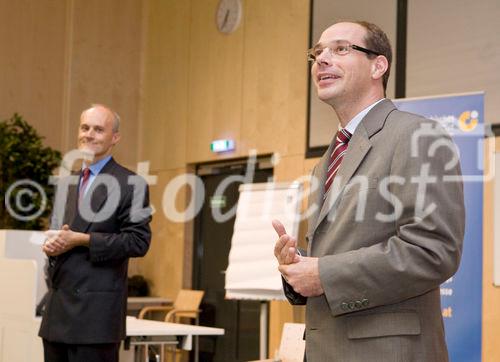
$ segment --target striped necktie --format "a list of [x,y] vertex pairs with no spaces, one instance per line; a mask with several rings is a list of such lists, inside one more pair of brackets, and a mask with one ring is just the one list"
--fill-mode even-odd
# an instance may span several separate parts
[[331,185],[346,152],[348,147],[348,143],[351,137],[352,136],[350,132],[344,129],[340,129],[337,133],[334,147],[332,153],[331,153],[327,171],[327,178],[324,185],[324,198],[326,198]]
[[90,170],[88,167],[84,169],[82,173],[82,180],[80,185],[79,194],[79,199],[80,201],[83,197],[85,193],[86,188],[90,177]]

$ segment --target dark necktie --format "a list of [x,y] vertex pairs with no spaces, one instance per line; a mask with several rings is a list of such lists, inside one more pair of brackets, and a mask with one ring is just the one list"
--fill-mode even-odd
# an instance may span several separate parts
[[340,129],[337,133],[334,147],[330,156],[327,172],[327,177],[324,186],[325,191],[324,198],[326,198],[331,185],[346,152],[348,147],[348,143],[351,137],[352,136],[350,132],[344,129]]
[[90,177],[90,170],[89,168],[85,168],[82,173],[82,180],[80,185],[79,194],[79,199],[80,201],[83,197],[85,193],[86,188]]

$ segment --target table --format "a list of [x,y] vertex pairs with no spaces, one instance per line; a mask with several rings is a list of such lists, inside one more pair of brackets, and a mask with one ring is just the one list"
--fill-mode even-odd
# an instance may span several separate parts
[[[144,345],[146,353],[149,345],[161,345],[163,350],[163,345],[175,345],[179,344],[179,347],[186,350],[192,350],[193,341],[193,336],[208,335],[223,335],[225,329],[176,323],[172,323],[150,320],[138,319],[127,315],[126,324],[127,344],[134,346]],[[119,360],[122,361],[122,355]],[[198,356],[195,356],[196,360]]]

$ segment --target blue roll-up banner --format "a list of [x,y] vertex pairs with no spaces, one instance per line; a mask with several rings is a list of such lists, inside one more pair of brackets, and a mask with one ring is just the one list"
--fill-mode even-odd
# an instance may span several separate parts
[[[438,96],[409,99],[400,99],[393,101],[400,110],[418,114],[437,121],[449,132],[458,148],[463,175],[466,213],[466,227],[462,258],[458,272],[441,286],[441,292],[442,314],[444,318],[446,337],[451,362],[472,362],[481,361],[482,321],[482,254],[483,232],[483,177],[488,176],[484,174],[483,148],[485,140],[484,109],[484,93],[478,93],[467,94]],[[449,210],[450,214],[455,210]]]

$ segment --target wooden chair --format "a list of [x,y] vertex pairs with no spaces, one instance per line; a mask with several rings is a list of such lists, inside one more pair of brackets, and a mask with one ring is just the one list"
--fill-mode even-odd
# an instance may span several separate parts
[[[140,312],[138,318],[144,320],[147,313],[154,312],[165,312],[164,322],[181,323],[188,321],[190,325],[193,320],[197,326],[199,323],[199,314],[201,311],[199,307],[205,291],[181,289],[178,294],[172,306],[154,306],[144,307]],[[195,361],[198,362],[198,338],[196,335],[195,340]],[[180,349],[175,348],[174,350],[169,350],[166,352],[174,352],[174,361],[177,359],[177,355],[181,353]]]

